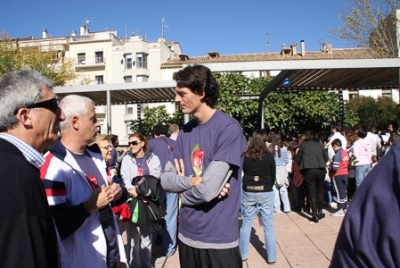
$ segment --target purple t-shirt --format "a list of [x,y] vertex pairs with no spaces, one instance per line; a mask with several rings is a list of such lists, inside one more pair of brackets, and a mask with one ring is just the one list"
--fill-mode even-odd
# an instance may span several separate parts
[[180,159],[184,159],[185,171],[185,175],[201,176],[212,161],[222,161],[231,165],[233,172],[229,180],[230,186],[228,197],[221,200],[217,198],[210,202],[195,206],[182,205],[180,212],[180,221],[179,230],[181,234],[188,238],[202,242],[219,244],[237,241],[239,234],[239,227],[238,214],[240,203],[240,182],[246,141],[244,137],[240,126],[237,121],[217,109],[213,116],[205,124],[198,124],[196,120],[191,121],[183,127],[178,137],[176,145],[174,149],[174,158]]
[[[163,171],[165,170],[165,166],[168,161],[171,161],[173,164],[173,151],[172,151],[176,144],[176,141],[169,138],[165,136],[161,136],[161,137],[150,139],[148,142],[149,147],[148,152],[152,152],[156,155],[157,155],[160,160],[161,166],[161,170]],[[168,145],[172,147],[171,151],[168,147]]]

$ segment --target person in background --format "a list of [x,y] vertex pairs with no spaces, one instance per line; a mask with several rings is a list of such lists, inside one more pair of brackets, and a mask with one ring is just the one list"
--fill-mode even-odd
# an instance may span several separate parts
[[389,136],[394,133],[396,133],[400,135],[399,131],[399,127],[397,122],[395,121],[391,121],[387,129],[389,131],[385,134],[388,136]]
[[330,137],[328,141],[328,155],[329,159],[332,159],[335,153],[333,148],[332,147],[331,142],[335,139],[340,139],[342,146],[342,148],[347,148],[347,139],[341,134],[342,130],[342,126],[339,124],[333,124],[331,127],[331,131],[332,135]]
[[353,152],[358,161],[355,164],[355,174],[356,190],[358,188],[368,173],[370,169],[371,165],[371,148],[369,144],[364,139],[367,135],[367,128],[364,126],[358,126],[356,130],[356,134],[358,138],[354,143],[353,148]]
[[243,172],[242,205],[242,224],[240,230],[239,246],[242,260],[246,261],[248,257],[248,252],[252,225],[254,217],[260,212],[263,226],[267,257],[267,262],[271,264],[275,263],[277,259],[276,238],[273,222],[274,212],[274,193],[273,188],[276,178],[276,167],[274,157],[266,145],[268,137],[265,130],[257,130],[252,133],[252,138],[245,154],[243,168]]
[[60,267],[60,257],[58,250],[56,230],[43,186],[39,174],[39,170],[44,163],[44,159],[41,153],[57,140],[58,136],[59,122],[65,119],[63,112],[59,109],[57,96],[53,93],[53,85],[51,81],[36,71],[25,70],[4,74],[0,79],[0,160],[2,164],[0,166],[2,186],[0,190],[0,267],[28,267],[45,268]]
[[333,174],[333,182],[336,194],[336,196],[334,197],[337,204],[337,211],[336,211],[330,215],[336,217],[340,216],[344,216],[347,208],[347,197],[346,193],[348,178],[348,172],[349,156],[346,150],[341,147],[342,145],[340,139],[335,139],[330,143],[335,152],[335,154],[332,159],[331,163],[330,170]]
[[[137,194],[135,187],[131,183],[132,179],[138,176],[149,175],[159,178],[161,174],[161,164],[159,158],[153,153],[148,152],[148,139],[142,134],[138,132],[129,136],[129,153],[122,158],[121,169],[121,175],[126,187],[130,193],[131,198],[139,198],[142,202],[141,196]],[[129,266],[134,268],[137,267],[148,268],[152,267],[152,233],[142,232],[140,227],[135,226],[133,222],[126,222],[124,227],[127,231],[127,236],[128,244],[127,251]]]
[[41,169],[42,182],[46,190],[47,199],[53,212],[54,218],[64,246],[73,267],[79,268],[94,267],[114,268],[119,263],[126,263],[125,253],[122,245],[122,241],[114,214],[111,205],[115,202],[122,201],[122,190],[119,184],[109,182],[107,177],[106,164],[97,145],[88,146],[94,142],[100,125],[96,116],[94,103],[91,99],[77,95],[68,95],[62,99],[59,105],[65,115],[65,120],[60,123],[61,138],[53,145],[45,156],[45,162]]
[[176,142],[179,133],[179,129],[180,130],[178,125],[176,124],[171,124],[169,128],[170,139],[175,140]]
[[[167,213],[165,217],[165,225],[162,242],[162,246],[164,254],[168,257],[172,256],[175,253],[177,237],[178,209],[178,196],[176,193],[168,192],[164,191],[161,186],[160,193],[160,198],[161,202],[165,204],[166,209]],[[164,172],[167,161],[173,161],[173,153],[176,141],[171,139],[167,137],[168,129],[166,125],[161,122],[153,127],[152,133],[154,138],[149,140],[149,147],[148,151],[153,153],[159,157],[161,164],[161,172]]]
[[[335,153],[335,152],[332,147],[331,142],[335,139],[340,139],[343,148],[347,148],[347,140],[345,136],[341,133],[345,131],[339,123],[336,123],[331,126],[331,135],[325,147],[328,148],[328,157],[331,161]],[[336,194],[334,190],[333,183],[333,179],[330,177],[329,170],[326,174],[326,175],[324,183],[324,187],[326,199],[326,201],[330,207],[335,208],[337,208],[337,203],[333,202]]]
[[275,185],[273,186],[274,194],[274,213],[281,213],[281,199],[283,206],[283,210],[286,214],[291,211],[290,200],[289,202],[287,187],[288,189],[288,177],[287,166],[289,162],[289,157],[287,149],[283,146],[280,135],[275,133],[271,133],[269,137],[270,143],[268,148],[274,157],[275,162],[276,166],[276,176]]
[[347,147],[346,151],[348,152],[349,157],[348,176],[347,197],[349,201],[352,199],[353,194],[354,194],[356,189],[355,176],[355,164],[357,161],[356,157],[354,154],[354,146],[353,148],[354,143],[358,138],[354,131],[349,131],[346,136],[347,141]]
[[107,164],[114,173],[116,174],[116,166],[119,154],[117,150],[117,148],[119,145],[118,135],[112,134],[109,136],[111,141],[112,146],[111,153],[111,158],[107,160]]
[[190,65],[173,74],[173,78],[177,84],[175,88],[176,94],[175,100],[180,106],[184,114],[191,114],[195,117],[183,127],[178,136],[176,147],[174,147],[174,163],[169,161],[165,170],[161,177],[161,186],[167,191],[181,193],[182,205],[180,211],[179,234],[179,257],[181,267],[189,267],[193,268],[202,267],[228,267],[233,268],[242,267],[242,260],[239,249],[239,227],[238,214],[240,203],[240,193],[242,169],[246,141],[238,122],[221,111],[215,108],[219,97],[219,85],[209,69],[201,65]]
[[369,124],[364,127],[367,129],[367,134],[365,138],[364,139],[370,146],[371,155],[374,156],[379,156],[378,153],[380,151],[381,147],[381,141],[378,135],[372,132],[373,129]]
[[[118,205],[120,205],[125,202],[128,198],[129,194],[127,190],[124,185],[124,183],[122,179],[116,176],[111,167],[109,164],[110,159],[112,159],[113,146],[112,143],[112,135],[110,135],[100,134],[96,136],[95,142],[98,146],[101,152],[103,158],[107,166],[107,179],[111,185],[111,183],[118,183],[120,186],[122,190],[122,196],[120,200],[118,201]],[[112,206],[113,206],[117,204],[112,204]]]
[[322,212],[324,191],[323,193],[323,187],[326,171],[326,166],[329,160],[328,155],[323,145],[319,141],[317,133],[313,131],[307,131],[305,134],[305,140],[301,144],[300,148],[294,160],[299,164],[304,175],[307,189],[307,194],[309,199],[312,212],[312,222],[318,223],[320,219],[324,218],[325,214]]
[[400,139],[400,134],[396,133],[392,133],[390,136],[389,140],[387,144],[387,147],[385,151],[385,155],[387,154],[391,147],[394,143],[395,142]]

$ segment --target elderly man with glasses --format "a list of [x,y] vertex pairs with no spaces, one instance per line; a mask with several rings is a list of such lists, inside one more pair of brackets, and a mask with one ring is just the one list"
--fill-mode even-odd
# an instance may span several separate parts
[[24,70],[3,75],[0,79],[0,159],[1,163],[0,167],[2,186],[0,190],[0,267],[60,267],[61,264],[58,251],[57,234],[41,180],[39,170],[44,163],[44,159],[41,153],[58,139],[59,122],[65,119],[64,115],[58,106],[58,100],[53,91],[53,85],[51,81],[36,71]]

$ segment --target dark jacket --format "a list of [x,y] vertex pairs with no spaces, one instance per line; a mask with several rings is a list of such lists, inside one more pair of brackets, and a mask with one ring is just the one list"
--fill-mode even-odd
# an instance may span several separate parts
[[301,170],[309,169],[313,168],[322,169],[326,169],[326,164],[329,160],[328,155],[324,147],[320,142],[314,141],[304,141],[301,145],[299,150],[295,157],[295,161],[299,163]]
[[46,196],[39,174],[39,170],[28,162],[19,149],[12,144],[0,138],[0,170],[2,186],[0,188],[0,267],[21,267],[28,268],[32,267],[43,268],[50,267],[48,268],[58,267],[58,249],[55,228]]
[[148,201],[145,204],[140,198],[136,198],[132,199],[130,206],[132,214],[131,220],[136,226],[140,227],[140,231],[141,235],[147,235],[162,230],[163,226],[163,220],[166,213],[165,207],[159,199],[160,180],[154,176],[149,175],[137,176],[133,178],[131,183],[136,187],[137,194],[143,197]]

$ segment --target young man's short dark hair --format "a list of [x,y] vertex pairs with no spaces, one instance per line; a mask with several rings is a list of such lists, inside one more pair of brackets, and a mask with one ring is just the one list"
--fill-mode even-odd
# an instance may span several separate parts
[[193,66],[188,66],[181,70],[173,74],[173,78],[176,82],[178,88],[188,87],[193,93],[197,94],[201,94],[204,89],[205,96],[203,100],[206,104],[212,108],[214,108],[218,100],[219,96],[219,85],[213,76],[209,68],[201,65],[191,65]]
[[166,125],[163,123],[159,123],[157,124],[153,127],[152,132],[153,135],[157,135],[158,136],[163,135],[167,136],[168,134],[168,129],[167,125]]

